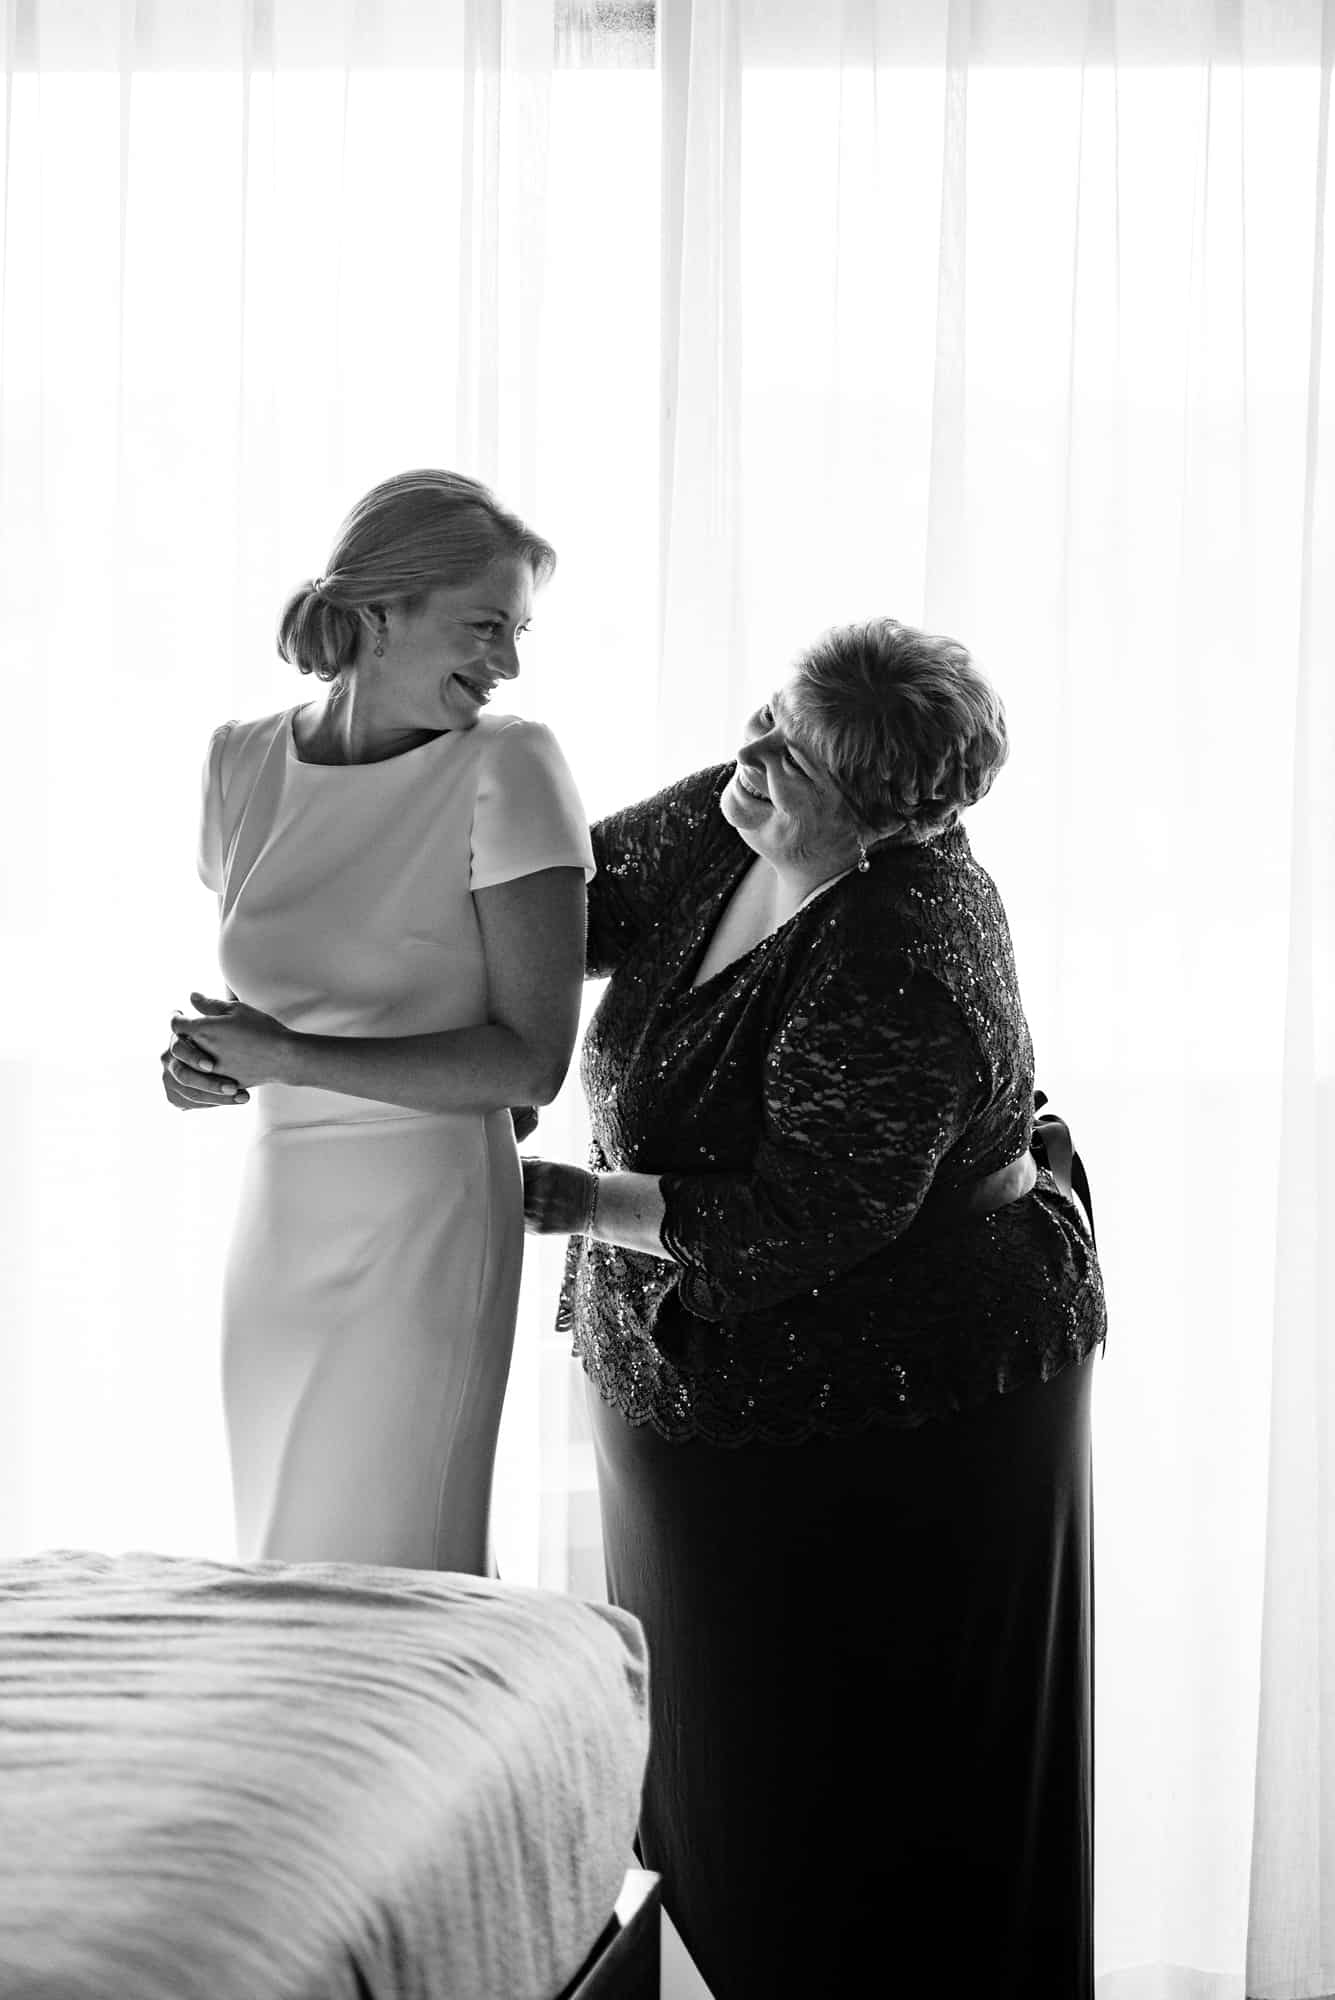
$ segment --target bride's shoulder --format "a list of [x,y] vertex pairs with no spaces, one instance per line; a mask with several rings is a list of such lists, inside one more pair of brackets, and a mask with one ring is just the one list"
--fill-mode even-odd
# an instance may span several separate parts
[[294,727],[308,705],[302,704],[250,718],[234,719],[220,725],[214,732],[215,739],[223,738],[229,746],[238,749],[255,742],[272,740],[273,736],[290,726]]

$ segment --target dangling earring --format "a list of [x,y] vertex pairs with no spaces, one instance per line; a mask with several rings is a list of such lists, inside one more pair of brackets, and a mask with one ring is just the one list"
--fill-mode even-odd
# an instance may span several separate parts
[[868,851],[862,838],[859,834],[858,841],[859,858],[856,865],[858,872],[867,873],[870,866]]
[[383,637],[377,637],[376,643],[373,649],[374,656],[378,658],[383,658],[385,653],[385,647],[383,641]]

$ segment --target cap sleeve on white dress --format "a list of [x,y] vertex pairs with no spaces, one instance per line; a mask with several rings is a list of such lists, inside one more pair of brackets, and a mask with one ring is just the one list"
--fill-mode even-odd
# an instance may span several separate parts
[[225,743],[233,724],[229,721],[216,729],[211,736],[202,774],[202,799],[197,859],[198,873],[208,888],[221,895],[224,889],[224,871],[222,825],[222,760]]
[[471,833],[470,890],[482,889],[552,867],[575,866],[582,868],[587,882],[596,873],[587,819],[571,773],[554,735],[543,725],[517,719],[491,736],[482,753]]

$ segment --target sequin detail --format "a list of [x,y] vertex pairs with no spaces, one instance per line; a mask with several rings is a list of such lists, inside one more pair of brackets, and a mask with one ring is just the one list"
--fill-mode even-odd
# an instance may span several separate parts
[[593,1125],[591,1166],[662,1174],[666,1206],[663,1239],[676,1261],[572,1239],[559,1317],[597,1390],[633,1424],[648,1423],[666,1439],[785,1443],[943,1417],[1080,1361],[1104,1338],[1106,1313],[1098,1264],[1078,1210],[1043,1171],[1034,1193],[987,1218],[945,1221],[934,1210],[1021,1151],[1031,1136],[1034,1068],[1003,905],[958,825],[927,846],[878,851],[867,874],[850,874],[761,944],[695,990],[689,984],[724,905],[753,857],[717,809],[731,765],[698,774],[593,828],[598,874],[590,890],[589,971],[611,979],[586,1036],[581,1067]]

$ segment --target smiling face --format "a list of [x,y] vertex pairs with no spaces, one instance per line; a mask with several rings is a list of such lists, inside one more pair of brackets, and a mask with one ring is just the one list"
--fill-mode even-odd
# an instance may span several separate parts
[[795,722],[782,689],[748,719],[734,774],[720,799],[720,809],[748,846],[796,885],[811,887],[857,862],[859,828],[817,749]]
[[[358,675],[368,694],[373,690],[378,724],[410,731],[468,730],[475,725],[495,687],[519,674],[518,643],[531,618],[535,577],[522,557],[500,557],[468,585],[437,587],[411,612],[396,604],[369,608],[361,615],[365,628],[358,657]],[[385,648],[383,658],[373,656],[377,638]]]

